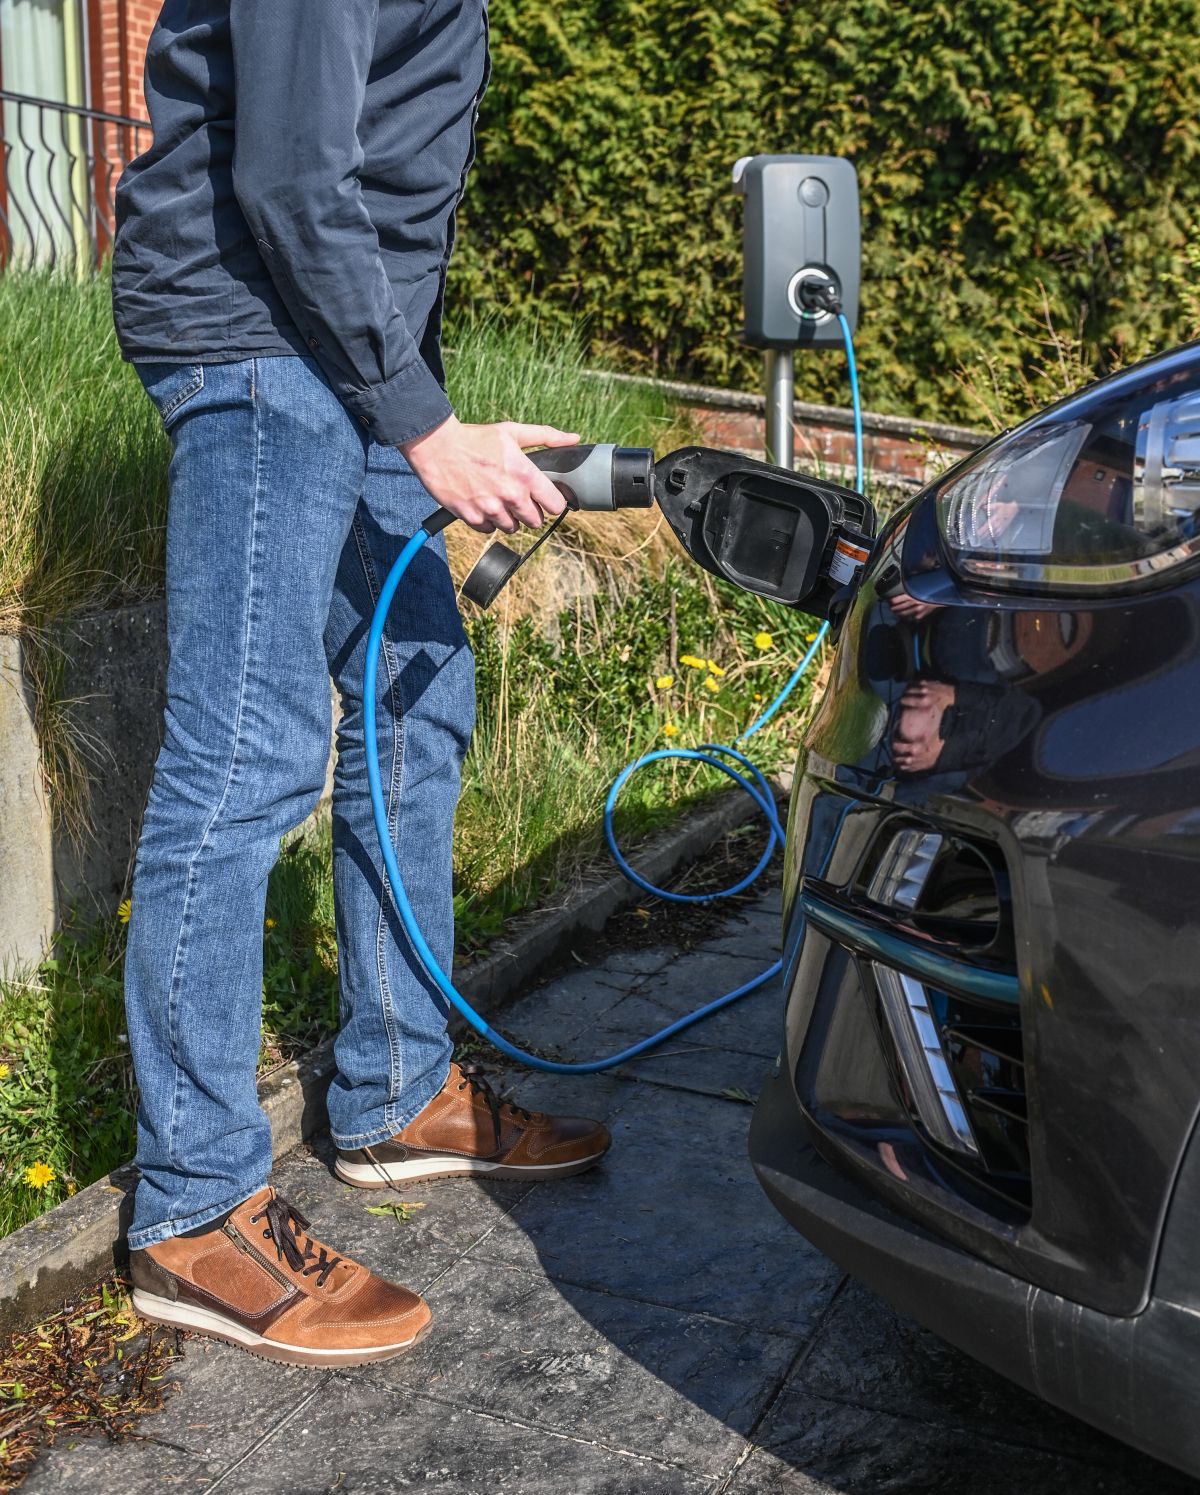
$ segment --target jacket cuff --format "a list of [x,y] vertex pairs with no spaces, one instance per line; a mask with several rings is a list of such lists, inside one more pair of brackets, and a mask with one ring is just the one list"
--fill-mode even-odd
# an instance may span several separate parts
[[369,430],[373,439],[380,444],[395,446],[417,439],[439,426],[454,413],[446,393],[423,360],[418,358],[414,363],[385,382],[364,391],[357,391],[346,401],[352,411]]

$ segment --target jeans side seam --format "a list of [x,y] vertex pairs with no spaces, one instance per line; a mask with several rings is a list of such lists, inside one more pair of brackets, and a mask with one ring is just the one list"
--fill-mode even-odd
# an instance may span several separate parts
[[[189,862],[180,926],[180,933],[171,975],[168,1015],[172,1060],[175,1066],[175,1084],[169,1128],[168,1156],[173,1167],[179,1168],[176,1145],[179,1104],[182,1087],[182,1067],[178,1059],[177,1020],[181,967],[186,959],[196,867],[208,845],[210,835],[224,810],[238,765],[241,742],[246,683],[249,670],[251,636],[255,617],[255,586],[260,574],[258,547],[259,543],[263,432],[256,401],[256,361],[251,359],[250,384],[255,439],[253,491],[250,532],[249,569],[237,706],[229,762],[221,794]],[[191,1185],[191,1176],[186,1174],[183,1191],[176,1203],[176,1210],[185,1201]],[[184,1215],[172,1215],[172,1221],[188,1218]]]
[[385,1120],[382,1128],[345,1137],[331,1133],[335,1146],[342,1150],[347,1150],[376,1145],[388,1140],[414,1120],[441,1091],[448,1080],[450,1071],[448,1061],[446,1072],[439,1081],[427,1085],[417,1101],[404,1110],[389,1114],[393,1108],[385,1106]]
[[[388,830],[393,846],[397,841],[404,780],[406,726],[398,683],[395,655],[390,640],[385,638],[385,658],[389,674],[389,695],[393,724],[393,750],[387,809]],[[387,975],[387,945],[390,934],[388,927],[387,908],[391,896],[385,867],[381,873],[384,882],[377,924],[377,965],[381,982],[387,989],[391,1006],[391,990]],[[400,1130],[394,1119],[395,1107],[404,1085],[403,1051],[398,1044],[395,1079],[384,1108],[385,1124],[393,1124],[395,1130]]]
[[[381,1006],[389,1054],[389,1082],[385,1113],[385,1120],[402,1090],[403,1077],[401,1047],[395,1024],[394,1001],[387,973],[386,954],[387,925],[386,910],[390,894],[386,869],[381,860],[379,872],[381,884],[376,939],[376,964]],[[395,840],[394,814],[398,816],[397,796],[398,762],[402,760],[404,723],[395,688],[395,656],[385,623],[382,641],[383,663],[388,672],[388,699],[392,714],[393,741],[386,809],[389,832]],[[373,607],[377,606],[380,593],[378,578],[360,522],[356,515],[352,527]],[[372,681],[369,688],[375,690],[377,682]]]

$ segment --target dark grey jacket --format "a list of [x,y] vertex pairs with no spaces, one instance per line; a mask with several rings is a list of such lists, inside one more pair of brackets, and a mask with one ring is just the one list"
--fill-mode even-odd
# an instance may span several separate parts
[[315,356],[341,399],[381,443],[397,444],[432,429],[449,415],[438,342],[454,215],[472,158],[475,119],[487,76],[487,0],[166,0],[149,45],[145,90],[155,134],[151,149],[128,167],[120,182],[113,271],[115,321],[123,353],[135,361],[211,362],[295,352]]

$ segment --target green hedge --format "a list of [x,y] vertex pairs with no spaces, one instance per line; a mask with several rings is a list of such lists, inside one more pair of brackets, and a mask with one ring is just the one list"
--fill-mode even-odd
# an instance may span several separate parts
[[[483,109],[480,156],[464,210],[455,292],[460,299],[529,302],[549,320],[587,318],[596,349],[619,344],[621,362],[661,374],[757,387],[758,357],[740,346],[740,213],[728,174],[736,157],[753,152],[816,151],[850,155],[859,169],[866,269],[860,356],[870,406],[947,417],[971,415],[954,373],[984,348],[1011,365],[1029,353],[1022,328],[1044,283],[1056,322],[1081,332],[1089,359],[1115,346],[1127,356],[1180,340],[1190,329],[1170,274],[1200,213],[1200,3],[1196,0],[977,0],[967,6],[924,0],[844,0],[826,7],[781,0],[492,0],[494,79]],[[836,354],[803,358],[800,385],[812,397],[842,397],[844,375]]]

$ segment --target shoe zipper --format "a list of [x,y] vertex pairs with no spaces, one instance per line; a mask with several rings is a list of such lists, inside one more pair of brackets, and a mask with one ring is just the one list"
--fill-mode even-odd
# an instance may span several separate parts
[[222,1226],[222,1232],[235,1246],[242,1253],[250,1257],[282,1286],[292,1291],[296,1290],[296,1283],[251,1246],[243,1237],[230,1220]]

